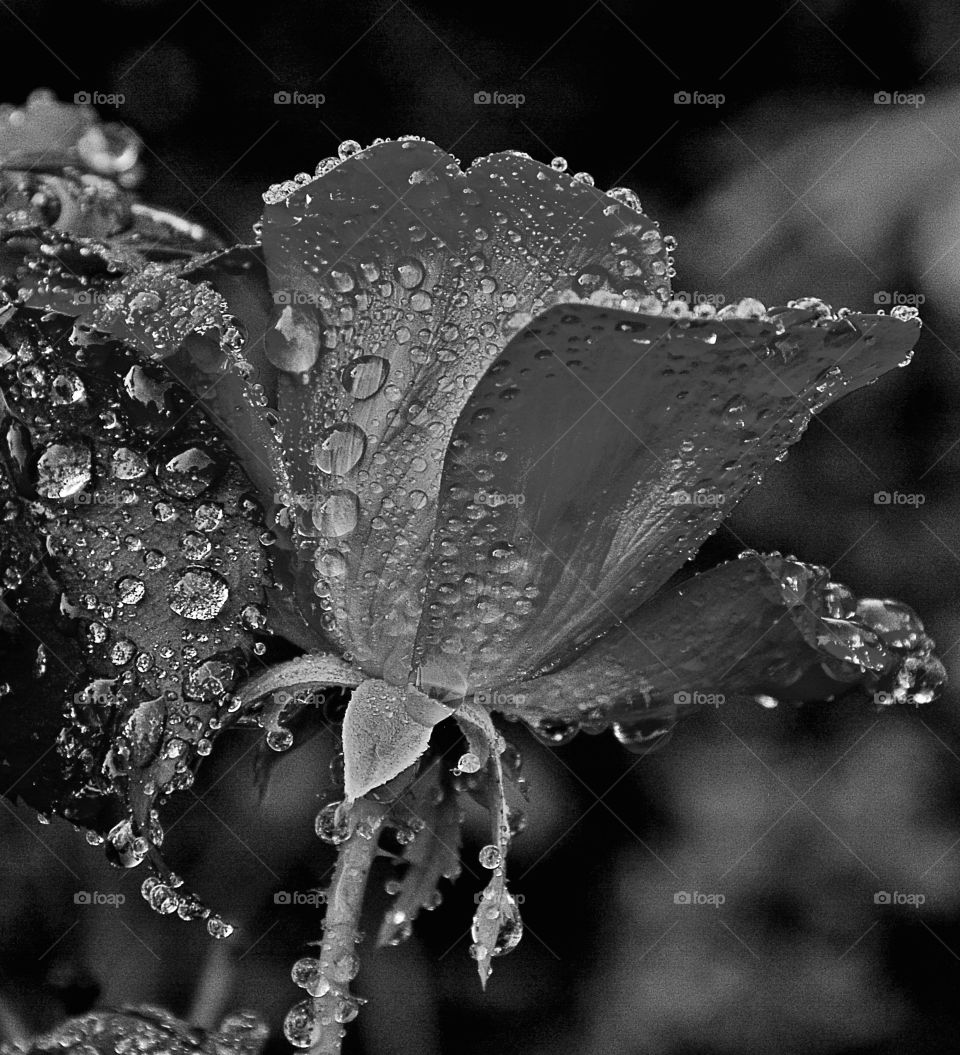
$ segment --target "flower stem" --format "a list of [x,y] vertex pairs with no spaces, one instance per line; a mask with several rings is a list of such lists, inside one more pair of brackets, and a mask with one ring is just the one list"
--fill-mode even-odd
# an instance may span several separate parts
[[309,1049],[308,1055],[340,1055],[342,1038],[345,1034],[343,1022],[355,1013],[356,999],[349,994],[349,983],[355,972],[359,920],[366,887],[371,867],[378,851],[378,830],[389,809],[385,806],[362,797],[354,803],[347,814],[352,833],[339,847],[335,871],[328,891],[320,955],[320,990],[327,990],[313,999],[320,1031],[316,1044]]
[[355,687],[363,678],[362,674],[339,657],[331,654],[312,653],[272,666],[258,676],[250,678],[239,687],[236,694],[242,705],[248,704],[269,693],[285,689],[323,688],[334,686]]

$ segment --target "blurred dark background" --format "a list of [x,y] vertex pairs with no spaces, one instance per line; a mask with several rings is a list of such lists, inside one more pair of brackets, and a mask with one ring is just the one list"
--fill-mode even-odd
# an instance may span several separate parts
[[[0,99],[20,104],[32,88],[115,97],[100,113],[133,126],[145,142],[144,200],[175,208],[237,240],[250,240],[263,189],[334,154],[339,140],[417,133],[464,159],[510,147],[593,174],[598,186],[629,185],[679,243],[675,287],[691,298],[752,296],[770,304],[807,294],[866,311],[899,303],[920,305],[925,326],[914,364],[831,408],[735,514],[709,552],[723,558],[750,544],[826,564],[861,595],[898,596],[920,611],[956,681],[960,567],[960,193],[960,9],[948,1],[780,0],[774,3],[654,5],[612,0],[576,3],[280,2],[265,5],[173,0],[64,3],[2,1]],[[371,999],[346,1044],[353,1053],[515,1052],[542,1053],[934,1052],[954,1048],[960,1020],[960,743],[955,690],[933,705],[881,714],[853,701],[778,708],[724,706],[684,721],[664,751],[638,759],[604,735],[549,752],[515,729],[532,792],[527,832],[515,843],[511,887],[523,896],[527,935],[481,994],[466,946],[478,877],[469,870],[403,947],[366,953],[358,990]],[[332,744],[322,736],[281,760],[263,802],[253,788],[254,732],[233,731],[168,817],[167,856],[194,888],[239,928],[229,943],[213,943],[201,928],[153,915],[138,895],[139,873],[119,874],[62,821],[42,827],[28,810],[0,810],[0,1024],[37,1029],[86,1008],[147,1000],[209,1025],[225,1007],[257,1007],[268,1016],[280,1052],[279,1021],[297,996],[288,967],[321,929],[318,909],[277,905],[274,894],[314,886],[333,860],[311,832]],[[77,889],[125,894],[124,906],[74,904]],[[677,890],[724,895],[722,907],[674,904]],[[383,868],[369,902],[368,933],[386,905]],[[473,102],[478,91],[524,97],[518,105]],[[278,91],[323,97],[323,103],[275,103]],[[484,840],[479,815],[470,829],[469,861]],[[876,491],[913,497],[878,506]]]

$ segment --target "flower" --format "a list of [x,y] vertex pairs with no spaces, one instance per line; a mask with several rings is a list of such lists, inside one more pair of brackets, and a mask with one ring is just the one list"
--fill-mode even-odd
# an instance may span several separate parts
[[[523,927],[505,881],[505,860],[514,822],[505,800],[504,743],[489,712],[521,718],[550,744],[611,725],[619,741],[642,752],[657,744],[685,706],[739,696],[814,698],[858,687],[882,703],[930,701],[944,674],[919,618],[894,600],[857,599],[822,568],[777,554],[753,553],[686,578],[684,568],[725,514],[802,433],[814,412],[908,360],[920,328],[912,309],[862,316],[807,297],[770,310],[751,298],[717,309],[672,298],[673,247],[628,188],[599,191],[589,176],[512,151],[478,159],[469,168],[418,137],[340,146],[338,157],[267,191],[259,246],[224,250],[205,232],[145,206],[95,170],[110,160],[78,148],[97,136],[41,95],[0,133],[10,207],[0,217],[7,304],[0,317],[17,347],[0,361],[6,403],[17,412],[3,485],[28,506],[4,540],[22,565],[27,586],[5,610],[5,625],[67,650],[88,683],[69,706],[57,744],[70,775],[73,817],[83,796],[118,796],[126,812],[107,837],[120,863],[157,862],[156,796],[186,785],[224,723],[254,715],[279,751],[294,740],[282,720],[331,684],[352,690],[343,720],[344,800],[320,810],[317,835],[342,848],[319,962],[334,963],[350,942],[380,825],[450,834],[443,846],[415,852],[385,941],[398,940],[451,865],[460,822],[448,768],[427,753],[433,726],[454,714],[467,747],[455,772],[485,790],[493,824],[479,863],[492,873],[474,917],[472,951],[485,982],[492,957],[514,948]],[[227,934],[230,926],[156,878],[143,884],[147,899]],[[303,1029],[342,1020],[342,985],[291,1012]],[[250,677],[262,630],[287,639],[306,653]],[[31,161],[45,135],[54,137],[65,167],[59,182],[40,179]],[[139,550],[146,547],[159,570],[174,556],[166,588],[140,578]],[[73,689],[72,664],[62,664],[53,694]],[[267,532],[245,489],[249,482],[271,522]],[[54,398],[72,406],[53,422],[43,409]],[[79,494],[91,508],[64,507]]]
[[411,137],[362,149],[351,141],[316,171],[268,190],[260,238],[274,303],[266,340],[244,350],[276,429],[269,451],[279,503],[278,521],[295,545],[293,588],[320,646],[327,641],[365,677],[453,701],[472,696],[540,725],[548,739],[561,739],[583,719],[595,725],[675,703],[694,694],[755,694],[787,690],[824,664],[834,684],[891,682],[898,699],[916,690],[927,699],[941,672],[919,619],[901,605],[856,599],[820,568],[788,558],[750,554],[676,586],[671,580],[748,488],[797,440],[814,412],[908,360],[920,326],[909,309],[888,316],[835,312],[811,297],[769,310],[749,298],[721,309],[671,300],[672,244],[644,214],[631,190],[600,191],[586,178],[511,151],[479,159],[466,170],[433,144]]

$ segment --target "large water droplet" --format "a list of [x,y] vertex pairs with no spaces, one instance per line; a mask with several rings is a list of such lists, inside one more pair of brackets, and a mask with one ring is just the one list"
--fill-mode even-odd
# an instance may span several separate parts
[[334,426],[326,431],[323,437],[315,446],[313,452],[314,464],[322,471],[331,475],[344,475],[355,469],[362,459],[366,449],[367,439],[362,429],[355,425],[347,423]]
[[358,400],[365,400],[379,392],[386,382],[389,372],[389,362],[380,356],[370,355],[359,357],[351,361],[341,372],[340,379],[346,391]]
[[177,614],[190,620],[210,620],[218,615],[228,600],[229,590],[227,582],[217,573],[203,567],[190,567],[174,584],[169,604],[171,609]]
[[350,534],[356,527],[359,515],[359,498],[354,492],[345,489],[332,492],[315,507],[312,514],[314,523],[321,534],[331,538],[342,537]]
[[42,497],[52,499],[65,499],[77,494],[90,484],[92,477],[92,465],[91,452],[87,446],[78,442],[51,444],[41,455],[37,464],[37,491]]

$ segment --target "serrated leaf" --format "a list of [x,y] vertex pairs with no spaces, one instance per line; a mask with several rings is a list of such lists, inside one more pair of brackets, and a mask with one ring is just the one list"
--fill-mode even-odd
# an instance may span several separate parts
[[436,904],[434,898],[442,878],[454,879],[460,870],[461,812],[456,793],[443,785],[444,765],[441,759],[435,759],[426,772],[417,779],[413,801],[408,804],[409,811],[424,825],[412,842],[405,847],[402,860],[408,865],[398,893],[386,915],[378,935],[378,945],[396,945],[403,939],[406,929],[424,908],[429,909]]
[[412,686],[400,688],[376,679],[370,679],[360,683],[354,690],[346,710],[343,725],[343,740],[346,802],[351,802],[392,779],[417,761],[427,749],[433,725],[451,713],[450,709],[431,699]]

